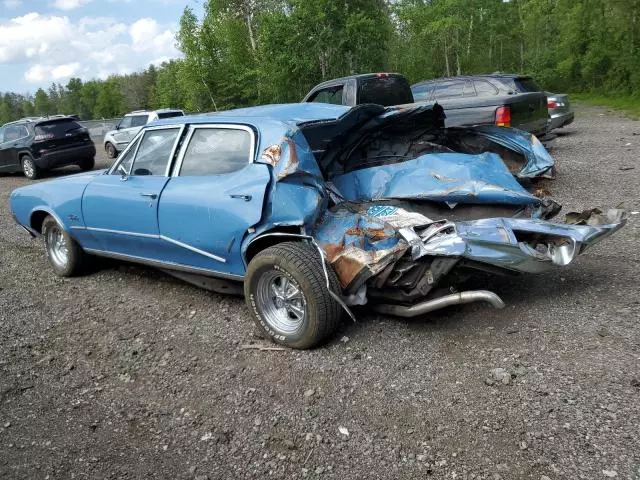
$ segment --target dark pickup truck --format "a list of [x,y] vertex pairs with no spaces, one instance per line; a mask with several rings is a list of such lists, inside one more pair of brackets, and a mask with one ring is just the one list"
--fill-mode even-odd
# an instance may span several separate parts
[[[530,78],[513,75],[493,75],[470,77],[458,77],[426,81],[410,86],[405,77],[396,73],[374,73],[345,77],[323,82],[312,89],[304,98],[302,102],[318,102],[353,106],[365,103],[374,103],[386,106],[408,104],[417,102],[438,103],[443,107],[446,115],[446,126],[479,125],[489,124],[514,127],[542,137],[547,133],[548,116],[546,95],[540,91],[530,91],[538,88]],[[525,86],[527,89],[526,93],[519,93]]]

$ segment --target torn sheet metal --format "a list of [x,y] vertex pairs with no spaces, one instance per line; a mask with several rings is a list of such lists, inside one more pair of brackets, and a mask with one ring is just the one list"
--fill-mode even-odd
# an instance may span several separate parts
[[[424,247],[429,255],[452,257],[459,257],[472,261],[517,272],[530,273],[541,273],[559,266],[566,266],[585,249],[621,228],[627,221],[626,213],[621,210],[611,210],[593,215],[585,212],[584,216],[591,220],[592,224],[578,225],[538,220],[509,218],[498,218],[452,223],[450,227],[426,238]],[[425,237],[428,228],[421,236]]]
[[422,215],[395,207],[383,205],[361,205],[345,203],[327,212],[313,233],[314,238],[325,252],[328,260],[335,270],[342,287],[349,292],[354,292],[366,281],[403,256],[410,245],[399,232],[402,228],[413,228],[427,225],[432,222]]
[[[474,145],[472,139],[479,137],[484,138],[509,150],[523,156],[523,162],[515,167],[514,175],[519,179],[546,178],[553,178],[555,161],[535,135],[518,129],[486,125],[480,125],[472,127],[455,127],[447,129],[450,135],[463,135],[468,136],[464,141],[473,153]],[[509,163],[509,158],[503,158],[505,163]]]
[[525,190],[514,178],[498,155],[491,153],[476,155],[453,153],[424,154],[416,159],[385,165],[361,169],[333,177],[333,184],[346,200],[355,201],[390,199],[409,199],[439,201],[452,205],[460,203],[467,204],[489,203],[494,204],[529,205],[539,204],[540,200]]

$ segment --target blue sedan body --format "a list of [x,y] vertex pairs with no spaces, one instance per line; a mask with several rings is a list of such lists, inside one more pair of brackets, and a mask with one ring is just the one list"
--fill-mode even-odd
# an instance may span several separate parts
[[[242,281],[249,262],[270,235],[295,236],[311,240],[335,269],[348,301],[370,279],[403,258],[441,257],[450,261],[439,273],[444,275],[463,259],[514,272],[539,272],[568,263],[587,246],[620,228],[625,222],[624,212],[612,211],[583,216],[571,224],[547,221],[557,210],[557,204],[531,195],[514,177],[496,151],[462,152],[423,141],[417,151],[399,161],[383,161],[399,155],[391,153],[363,153],[366,163],[349,169],[348,164],[362,149],[362,138],[372,138],[405,121],[412,127],[423,120],[427,129],[440,119],[429,106],[387,108],[370,105],[354,107],[308,103],[255,107],[219,113],[165,119],[145,127],[110,169],[80,174],[22,187],[11,193],[11,210],[18,223],[34,235],[39,235],[44,217],[49,214],[87,252],[171,269]],[[248,141],[246,163],[229,171],[204,175],[182,173],[189,148],[200,148],[193,138],[200,129],[233,130]],[[548,172],[554,163],[541,145],[522,132],[505,128],[477,130],[466,128],[453,133],[457,136],[469,134],[522,156],[521,179]],[[124,167],[130,154],[134,167],[141,152],[136,151],[148,136],[150,149],[169,149],[168,163],[156,174]],[[482,218],[453,218],[458,210],[486,205]],[[416,212],[392,201],[411,201],[432,210]],[[212,148],[228,149],[228,145],[218,142]],[[170,130],[172,143],[161,136]]]

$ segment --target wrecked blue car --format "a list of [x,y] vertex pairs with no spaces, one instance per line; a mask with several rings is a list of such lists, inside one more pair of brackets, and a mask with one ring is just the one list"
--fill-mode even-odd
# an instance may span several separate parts
[[143,129],[109,169],[80,174],[19,188],[11,194],[10,206],[17,223],[33,236],[41,236],[52,267],[57,275],[68,276],[81,272],[96,255],[154,266],[202,287],[221,292],[244,294],[253,319],[275,341],[294,348],[311,348],[330,338],[343,314],[353,316],[350,306],[366,304],[378,312],[411,318],[453,304],[484,301],[498,308],[504,305],[496,293],[488,291],[452,291],[469,272],[538,273],[565,266],[591,245],[620,228],[627,219],[623,210],[590,211],[567,215],[564,221],[549,221],[561,208],[553,200],[535,197],[522,187],[502,156],[520,159],[518,169],[531,172],[546,169],[544,153],[507,130],[444,129],[441,109],[422,106],[385,108],[371,104],[350,108],[316,103],[256,107],[206,115],[179,117],[156,122]]

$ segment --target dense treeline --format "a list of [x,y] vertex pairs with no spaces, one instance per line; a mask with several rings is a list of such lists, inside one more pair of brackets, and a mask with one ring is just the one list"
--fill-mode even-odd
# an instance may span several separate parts
[[322,80],[352,73],[389,70],[404,73],[412,81],[447,75],[501,71],[533,74],[547,89],[560,91],[634,94],[640,91],[640,0],[236,0],[207,0],[203,18],[197,18],[188,7],[181,17],[177,43],[185,57],[139,73],[85,82],[75,78],[66,85],[53,84],[47,92],[40,88],[33,96],[8,93],[0,96],[0,122],[23,116],[74,112],[85,118],[112,117],[134,109],[170,106],[192,111],[206,111],[255,104],[299,101],[310,87]]

